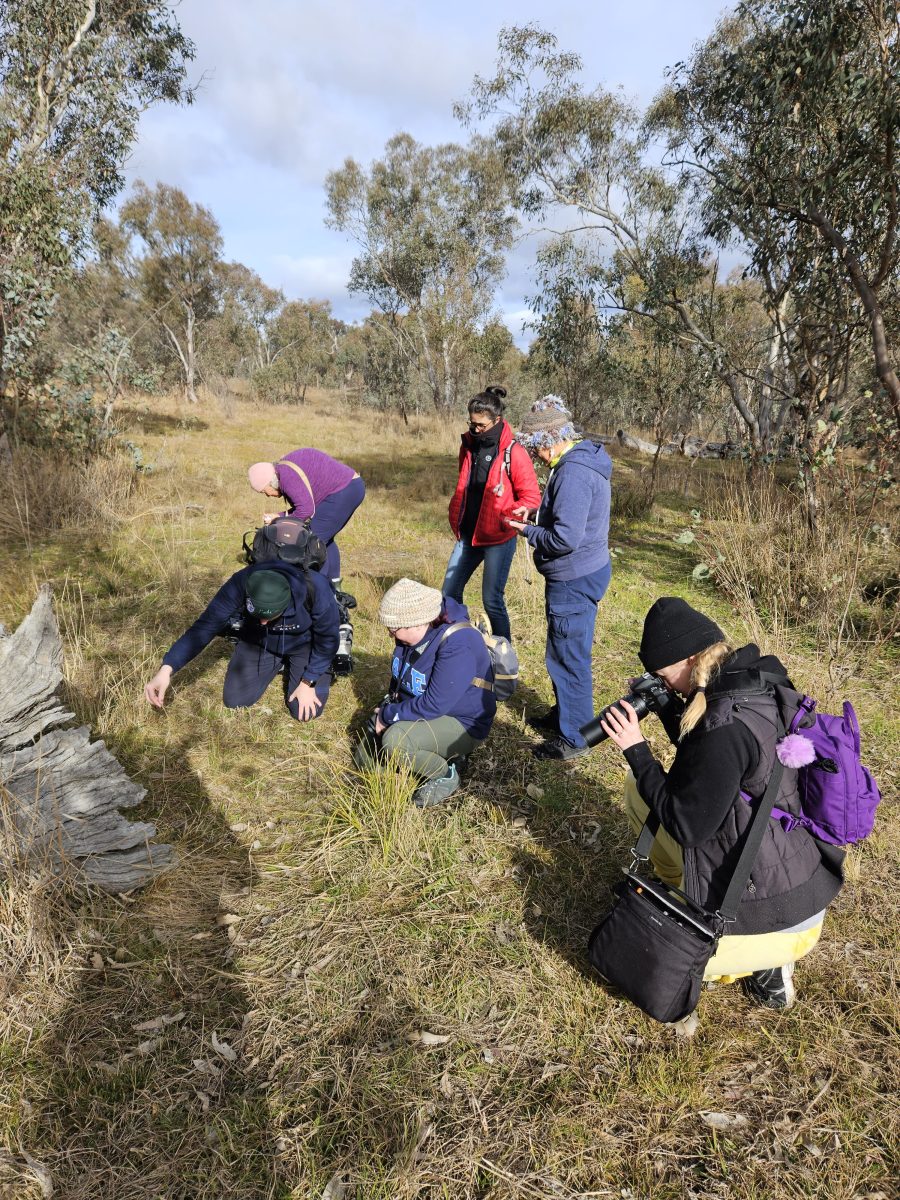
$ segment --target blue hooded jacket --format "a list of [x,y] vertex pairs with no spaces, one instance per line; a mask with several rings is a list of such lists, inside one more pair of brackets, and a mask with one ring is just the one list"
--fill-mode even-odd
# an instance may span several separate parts
[[446,637],[442,636],[447,625],[468,619],[467,608],[455,600],[445,597],[439,624],[431,627],[423,640],[416,646],[396,645],[391,666],[391,692],[399,698],[381,706],[381,720],[388,725],[400,721],[431,720],[445,716],[455,717],[473,738],[481,740],[488,736],[496,711],[494,692],[471,682],[476,678],[492,682],[493,678],[490,656],[481,633],[473,627],[460,629]]
[[605,567],[609,561],[608,537],[610,510],[612,462],[602,444],[586,439],[575,444],[552,470],[538,511],[536,525],[526,527],[524,533],[533,548],[536,569],[547,579],[571,580],[591,574]]
[[[272,654],[287,657],[309,647],[309,661],[303,672],[316,679],[328,670],[338,648],[340,615],[331,586],[318,571],[308,571],[309,589],[302,570],[284,562],[265,562],[251,565],[235,573],[219,590],[199,617],[168,651],[162,662],[177,672],[203,650],[215,637],[223,632],[230,619],[236,616],[245,618],[238,639],[259,646]],[[246,612],[245,581],[250,574],[262,570],[277,571],[287,578],[291,588],[291,601],[282,615],[264,626]]]

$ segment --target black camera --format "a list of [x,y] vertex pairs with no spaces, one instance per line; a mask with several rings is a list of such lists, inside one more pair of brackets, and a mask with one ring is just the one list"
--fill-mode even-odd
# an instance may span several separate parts
[[[633,681],[631,691],[623,699],[631,704],[640,721],[650,712],[661,714],[672,702],[673,696],[664,683],[657,675],[647,672]],[[621,707],[623,701],[619,700],[608,706],[590,721],[580,728],[580,732],[589,746],[594,747],[608,738],[600,723],[613,707],[625,712]]]

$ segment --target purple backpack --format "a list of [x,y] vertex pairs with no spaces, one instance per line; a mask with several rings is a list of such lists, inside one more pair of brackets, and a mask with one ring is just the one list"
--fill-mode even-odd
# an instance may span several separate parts
[[[858,721],[852,705],[844,701],[842,716],[814,712],[816,700],[804,695],[784,737],[777,743],[776,752],[784,766],[798,769],[798,789],[802,813],[796,817],[776,807],[772,811],[772,818],[779,819],[787,832],[800,823],[816,838],[835,845],[844,845],[862,840],[873,831],[876,807],[882,798],[877,784],[860,760],[860,737]],[[798,731],[802,721],[807,726]]]

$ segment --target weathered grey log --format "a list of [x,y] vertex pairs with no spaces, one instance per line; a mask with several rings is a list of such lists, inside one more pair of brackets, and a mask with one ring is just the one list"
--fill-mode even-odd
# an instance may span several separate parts
[[[647,454],[656,454],[658,445],[627,434],[622,430],[617,430],[617,440],[622,447],[635,450]],[[671,442],[661,446],[660,454],[670,455],[677,452],[679,448],[677,443]]]
[[40,590],[31,612],[12,635],[0,639],[0,755],[32,741],[44,731],[72,719],[73,714],[67,711],[57,695],[57,690],[62,681],[63,649],[53,609],[50,589],[45,585]]
[[113,892],[129,891],[144,884],[176,862],[171,846],[150,844],[157,831],[151,823],[128,821],[120,811],[142,803],[146,789],[131,781],[102,741],[90,742],[90,728],[61,729],[72,717],[56,695],[62,680],[63,651],[49,587],[43,586],[31,612],[13,634],[0,640],[0,799],[5,809],[5,841],[0,844],[0,868],[5,855],[66,865],[80,879]]
[[[738,457],[743,451],[737,443],[729,442],[713,442],[691,435],[678,435],[673,439],[663,445],[659,452],[663,455],[681,454],[691,458],[723,458]],[[615,438],[622,447],[650,455],[656,455],[658,444],[629,435],[620,429]]]

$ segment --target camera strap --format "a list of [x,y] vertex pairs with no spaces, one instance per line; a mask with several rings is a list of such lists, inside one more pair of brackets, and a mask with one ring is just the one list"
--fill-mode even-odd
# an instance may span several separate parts
[[[709,917],[730,925],[736,920],[738,908],[751,874],[767,824],[777,797],[784,771],[784,767],[777,756],[764,795],[754,807],[739,856],[730,880],[717,911]],[[629,871],[633,873],[639,864],[648,860],[654,839],[660,825],[659,819],[651,810],[632,851],[633,860]]]

